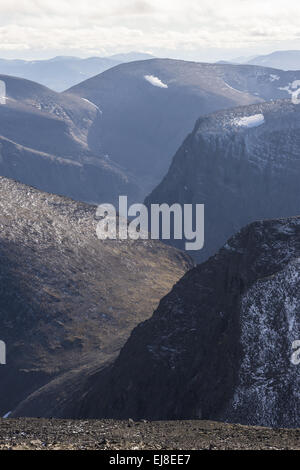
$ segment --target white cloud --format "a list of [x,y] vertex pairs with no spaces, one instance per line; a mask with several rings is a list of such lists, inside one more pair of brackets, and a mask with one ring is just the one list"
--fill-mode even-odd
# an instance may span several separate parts
[[164,88],[168,88],[168,85],[162,82],[158,77],[151,75],[145,75],[144,78],[151,84],[156,87]]
[[2,51],[31,51],[60,51],[64,52],[81,51],[84,55],[96,54],[108,54],[116,51],[147,50],[157,53],[167,51],[195,51],[206,48],[234,49],[253,48],[281,48],[282,42],[300,46],[300,34],[299,30],[300,12],[298,0],[263,0],[217,0],[213,3],[209,0],[126,0],[87,0],[0,0],[0,57]]

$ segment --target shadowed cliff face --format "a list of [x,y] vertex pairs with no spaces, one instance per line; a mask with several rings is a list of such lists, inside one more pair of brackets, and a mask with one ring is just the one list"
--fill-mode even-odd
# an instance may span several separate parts
[[[171,167],[163,180],[146,200],[147,205],[158,203],[205,204],[205,245],[203,250],[190,253],[199,262],[204,261],[225,243],[227,239],[243,226],[253,221],[261,219],[293,216],[299,214],[300,200],[299,176],[300,172],[300,107],[286,100],[249,106],[221,112],[199,119],[193,131],[184,142],[174,157]],[[184,248],[182,241],[171,240],[172,245]],[[254,123],[249,118],[256,116]]]
[[293,342],[300,338],[299,308],[300,304],[300,217],[254,223],[243,229],[235,236],[212,258],[188,272],[162,301],[151,319],[139,325],[133,332],[114,364],[90,379],[86,388],[87,394],[73,409],[73,413],[82,417],[145,418],[156,419],[188,419],[192,418],[211,419],[268,426],[298,427],[300,423],[299,394],[299,368],[291,362]]
[[82,367],[99,366],[118,351],[135,325],[150,316],[160,299],[193,263],[186,255],[159,242],[145,241],[136,242],[115,240],[99,241],[96,235],[96,207],[39,191],[5,178],[0,179],[0,337],[7,345],[7,365],[0,368],[0,413],[9,411],[30,393],[64,372]]

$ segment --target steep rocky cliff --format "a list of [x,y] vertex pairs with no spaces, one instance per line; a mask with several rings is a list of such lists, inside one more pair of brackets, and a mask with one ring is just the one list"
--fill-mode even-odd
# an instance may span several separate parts
[[152,318],[139,325],[133,332],[114,364],[90,379],[86,388],[88,394],[74,406],[73,413],[83,417],[144,418],[158,419],[201,418],[268,426],[296,427],[300,425],[300,366],[291,361],[294,341],[300,339],[300,217],[256,222],[244,228],[235,236],[212,258],[188,272],[160,303]]
[[[221,111],[199,119],[193,131],[186,139],[176,154],[165,178],[146,200],[147,205],[158,203],[205,204],[205,245],[203,250],[191,253],[198,262],[205,260],[224,244],[227,239],[243,226],[256,220],[298,215],[300,204],[300,188],[299,184],[300,166],[300,107],[289,100],[284,100]],[[184,248],[182,241],[172,240],[171,244]]]

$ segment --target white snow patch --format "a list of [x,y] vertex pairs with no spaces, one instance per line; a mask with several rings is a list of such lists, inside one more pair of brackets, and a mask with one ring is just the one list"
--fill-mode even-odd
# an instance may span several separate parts
[[102,112],[100,108],[95,104],[87,99],[83,98],[81,99],[83,100],[91,105],[95,108],[102,114]]
[[227,242],[224,246],[225,249],[231,251],[236,251],[235,248],[231,247]]
[[232,252],[236,252],[237,253],[242,254],[245,252],[241,249],[238,249],[231,246],[230,246],[228,242],[224,245],[224,247],[223,248]]
[[292,82],[291,87],[293,90],[298,89],[300,86],[300,80],[296,80]]
[[270,74],[270,81],[273,82],[277,80],[280,80],[280,77],[279,76],[274,74]]
[[243,127],[251,128],[260,126],[260,125],[264,124],[265,120],[264,115],[262,114],[256,114],[256,115],[241,117],[243,118],[237,118],[233,121],[236,126]]
[[293,82],[288,85],[284,87],[279,87],[279,90],[285,91],[292,96],[292,102],[295,104],[300,104],[300,98],[299,100],[300,90],[300,80],[294,80]]
[[[299,388],[299,375],[298,370],[291,361],[291,346],[294,340],[299,337],[299,287],[300,283],[299,268],[299,259],[292,262],[280,272],[263,281],[259,280],[242,296],[240,315],[241,336],[240,340],[243,350],[243,358],[240,366],[238,384],[235,390],[235,394],[225,413],[224,420],[239,420],[241,415],[248,412],[252,425],[260,425],[272,427],[285,427],[299,423],[299,416],[295,413],[293,418],[293,409],[297,409],[300,397]],[[284,414],[280,415],[279,405],[288,391],[289,402]],[[295,423],[290,423],[292,418]]]
[[292,93],[290,87],[291,89],[291,85],[291,84],[284,87],[279,87],[278,89],[283,91],[287,91],[290,95]]
[[228,84],[229,83],[224,82],[227,87],[236,92],[241,93],[245,93],[241,91],[236,89],[236,88],[233,87]]
[[151,84],[156,87],[164,88],[168,88],[168,85],[162,82],[158,77],[151,75],[145,75],[144,77],[146,81],[147,81]]

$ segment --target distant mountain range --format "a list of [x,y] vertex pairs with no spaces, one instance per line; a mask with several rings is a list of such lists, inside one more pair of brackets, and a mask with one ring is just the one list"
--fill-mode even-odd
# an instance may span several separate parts
[[300,51],[294,50],[289,51],[277,51],[267,55],[263,55],[253,58],[246,63],[253,65],[258,65],[266,67],[276,68],[284,70],[300,70]]
[[58,93],[32,81],[0,74],[0,80],[5,81],[7,92],[6,104],[0,104],[0,141],[1,147],[0,174],[47,191],[71,197],[78,200],[95,203],[104,201],[116,203],[119,194],[126,194],[132,202],[142,202],[167,171],[173,155],[200,116],[220,109],[289,96],[291,84],[300,77],[300,72],[285,72],[251,66],[202,64],[164,59],[151,59],[117,66],[63,93]]
[[[94,57],[84,58],[69,56],[58,56],[50,59],[32,60],[8,59],[0,59],[0,74],[13,76],[30,80],[41,84],[53,90],[60,92],[70,88],[111,68],[121,64],[137,61],[150,60],[154,58],[152,54],[136,52],[128,52],[130,53],[117,54],[105,57]],[[276,51],[270,54],[247,57],[240,57],[230,61],[220,61],[219,64],[248,64],[284,70],[300,70],[300,51],[294,50],[289,51]]]
[[64,56],[55,57],[51,59],[26,61],[28,60],[16,60],[0,59],[0,74],[9,75],[34,81],[50,88],[56,91],[62,91],[84,80],[100,73],[108,69],[121,63],[139,60],[144,60],[152,58],[154,56],[144,53],[133,52],[126,54],[119,54],[108,57],[92,57],[83,59],[78,57]]
[[279,69],[288,71],[289,70],[300,70],[300,51],[296,50],[289,50],[287,51],[276,51],[272,53],[268,54],[249,57],[241,57],[234,59],[231,61],[220,61],[226,63],[235,63],[255,65]]
[[0,105],[0,137],[1,149],[0,174],[47,191],[87,202],[116,202],[120,194],[127,194],[130,201],[141,202],[162,179],[169,167],[172,157],[199,117],[222,109],[288,97],[292,92],[292,84],[300,79],[300,72],[289,72],[249,65],[224,65],[204,64],[164,59],[152,59],[119,65],[62,93],[55,92],[39,84],[23,79],[0,75],[0,80],[6,81],[7,95],[6,104]]

